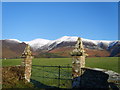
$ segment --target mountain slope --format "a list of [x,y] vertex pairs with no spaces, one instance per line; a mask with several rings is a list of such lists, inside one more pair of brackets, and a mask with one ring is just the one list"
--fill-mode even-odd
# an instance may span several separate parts
[[31,41],[25,42],[25,43],[29,44],[33,49],[34,50],[38,50],[36,49],[40,48],[50,42],[50,40],[42,39],[36,39]]
[[109,50],[111,54],[110,55],[111,57],[115,56],[119,56],[120,58],[120,41],[116,41],[112,43],[111,43],[109,47],[108,46],[108,50]]
[[[75,37],[65,36],[63,37],[62,37],[56,40],[51,41],[45,45],[39,48],[39,49],[43,49],[50,50],[58,47],[69,46],[74,46],[76,42],[78,37]],[[114,41],[110,41],[98,40],[94,40],[84,39],[82,38],[84,46],[86,47],[84,48],[95,49],[106,49],[110,46],[108,45]]]
[[[2,48],[3,58],[13,58],[21,56],[21,55],[24,50],[26,43],[30,45],[33,51],[33,54],[37,57],[45,56],[47,55],[51,56],[49,55],[56,57],[62,56],[63,57],[70,57],[69,53],[73,50],[76,43],[78,37],[65,36],[58,39],[54,40],[39,39],[36,39],[31,41],[25,42],[25,43],[15,39],[12,39],[0,40],[1,43],[2,41]],[[88,53],[89,57],[98,57],[115,56],[120,56],[120,41],[112,41],[96,40],[91,40],[82,38],[83,44],[87,53]],[[46,53],[46,55],[42,55],[44,54]]]
[[[105,50],[91,49],[85,48],[86,53],[90,56],[87,57],[106,57],[110,55],[110,53],[109,52]],[[71,57],[70,54],[70,52],[75,48],[73,47],[62,47],[58,48],[48,51],[48,53],[52,53],[62,56],[67,57]]]
[[15,40],[13,40],[9,39],[11,40],[7,39],[5,40],[0,40],[0,41],[2,44],[2,57],[0,57],[1,58],[15,58],[20,57],[22,53],[24,50],[26,44]]

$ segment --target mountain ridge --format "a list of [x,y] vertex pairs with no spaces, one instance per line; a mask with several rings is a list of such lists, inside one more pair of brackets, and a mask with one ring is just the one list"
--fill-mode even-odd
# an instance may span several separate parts
[[[20,41],[16,39],[6,39],[4,40],[9,40],[13,41],[11,40],[21,42],[25,42],[29,44],[33,43],[33,41],[35,41],[37,42],[42,40],[50,42],[51,41],[51,42],[58,41],[76,41],[78,37],[76,36],[63,36],[63,37],[53,40],[44,39],[40,38],[35,39],[30,41]],[[101,42],[109,43],[115,41],[119,41],[117,40],[112,40],[114,41],[106,40],[96,40],[86,39],[82,38],[84,42],[85,41],[92,42],[95,44],[99,44]],[[35,43],[36,42],[34,42],[34,43]]]
[[[30,46],[34,47],[34,44],[37,44],[35,43],[39,44],[40,46],[41,47],[47,44],[50,45],[52,43],[57,42],[57,44],[58,44],[64,41],[64,42],[68,42],[72,41],[70,42],[74,41],[73,42],[77,41],[77,38],[79,37],[75,36],[63,36],[63,37],[53,40],[51,40],[39,38],[29,41],[21,41],[17,39],[3,39],[6,40],[13,41],[21,43],[23,42],[30,45]],[[120,40],[111,40],[113,41],[107,40],[96,40],[86,39],[82,38],[83,42],[91,42],[95,44],[96,45],[101,44],[99,43],[111,44],[112,47],[112,44],[110,43],[114,43],[113,44],[118,41]],[[38,43],[39,42],[41,43]],[[41,44],[42,45],[40,45],[40,44]],[[39,48],[39,47],[38,46],[38,48]]]
[[[31,46],[32,50],[35,55],[35,56],[39,57],[40,55],[44,55],[41,53],[52,53],[57,56],[57,57],[62,55],[63,56],[69,57],[68,53],[73,50],[76,43],[78,37],[76,36],[64,36],[55,40],[53,40],[41,39],[41,38],[23,42],[16,39],[10,39],[0,40],[3,41],[3,45],[4,45],[3,47],[4,49],[3,52],[7,52],[7,49],[10,53],[11,52],[15,53],[15,51],[14,51],[12,46],[15,46],[16,48],[16,50],[20,51],[19,56],[21,52],[22,54],[23,49],[23,47],[22,50],[19,50],[19,49],[24,46],[25,47],[25,44],[28,44]],[[120,41],[118,40],[111,41],[103,40],[94,40],[86,39],[82,38],[83,44],[85,48],[86,49],[90,56],[120,56],[119,52],[120,48],[119,49]],[[21,42],[23,44],[24,44],[20,47]],[[8,48],[5,49],[5,47],[6,47]],[[19,48],[16,47],[18,46]],[[5,54],[4,56],[6,56]],[[62,53],[63,52],[65,53]]]

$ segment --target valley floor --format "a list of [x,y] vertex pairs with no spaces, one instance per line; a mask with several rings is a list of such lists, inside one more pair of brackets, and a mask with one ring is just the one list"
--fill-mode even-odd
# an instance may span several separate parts
[[[48,88],[46,87],[51,88],[54,86],[57,86],[55,87],[56,89],[59,85],[60,82],[60,88],[70,88],[71,86],[71,81],[70,77],[71,79],[71,74],[72,70],[71,68],[67,69],[69,68],[64,69],[66,68],[61,68],[60,71],[61,69],[60,74],[61,72],[60,77],[62,77],[60,80],[60,81],[57,79],[59,75],[59,69],[58,67],[54,68],[50,67],[45,67],[46,66],[72,66],[72,58],[34,58],[32,64],[33,65],[32,68],[32,72],[31,81],[34,85],[35,87],[40,88],[38,87],[46,88]],[[118,66],[119,57],[95,57],[89,58],[90,57],[86,58],[86,67],[96,68],[100,68],[110,70],[112,70],[118,73],[120,73],[120,71],[118,69],[119,64]],[[2,65],[3,67],[10,66],[20,65],[22,61],[22,59],[5,59],[7,60],[2,60]],[[33,66],[35,65],[38,65],[38,67]],[[63,78],[65,78],[65,79],[61,79]],[[53,86],[51,87],[49,87],[49,86]],[[43,66],[44,66],[44,67],[40,67]]]
[[[118,57],[91,57],[89,58],[90,57],[86,58],[86,67],[97,68],[101,68],[115,71],[116,72],[120,73],[120,71],[118,69],[118,65],[119,67],[118,63],[120,58]],[[72,62],[72,58],[34,58],[33,61],[33,63],[31,64],[36,65],[51,65],[49,66],[53,65],[51,66],[58,65],[64,65],[62,66],[67,65],[69,64],[71,67]],[[22,61],[22,59],[5,59],[7,60],[2,60],[2,66],[9,66],[20,65]]]

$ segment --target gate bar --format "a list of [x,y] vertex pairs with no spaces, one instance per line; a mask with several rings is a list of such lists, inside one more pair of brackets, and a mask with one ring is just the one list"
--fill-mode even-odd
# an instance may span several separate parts
[[[31,65],[33,66],[44,67],[60,67],[58,66],[49,66],[37,65]],[[72,66],[59,66],[62,68],[72,68]]]

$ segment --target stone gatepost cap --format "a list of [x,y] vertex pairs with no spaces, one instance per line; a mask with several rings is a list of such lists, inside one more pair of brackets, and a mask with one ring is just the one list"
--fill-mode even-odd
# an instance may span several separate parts
[[79,37],[78,36],[77,42],[74,49],[70,54],[72,56],[86,56],[84,48],[82,41],[83,40]]
[[23,53],[22,54],[21,58],[27,58],[25,57],[31,56],[32,58],[33,54],[32,56],[32,51],[30,49],[30,45],[27,44]]

